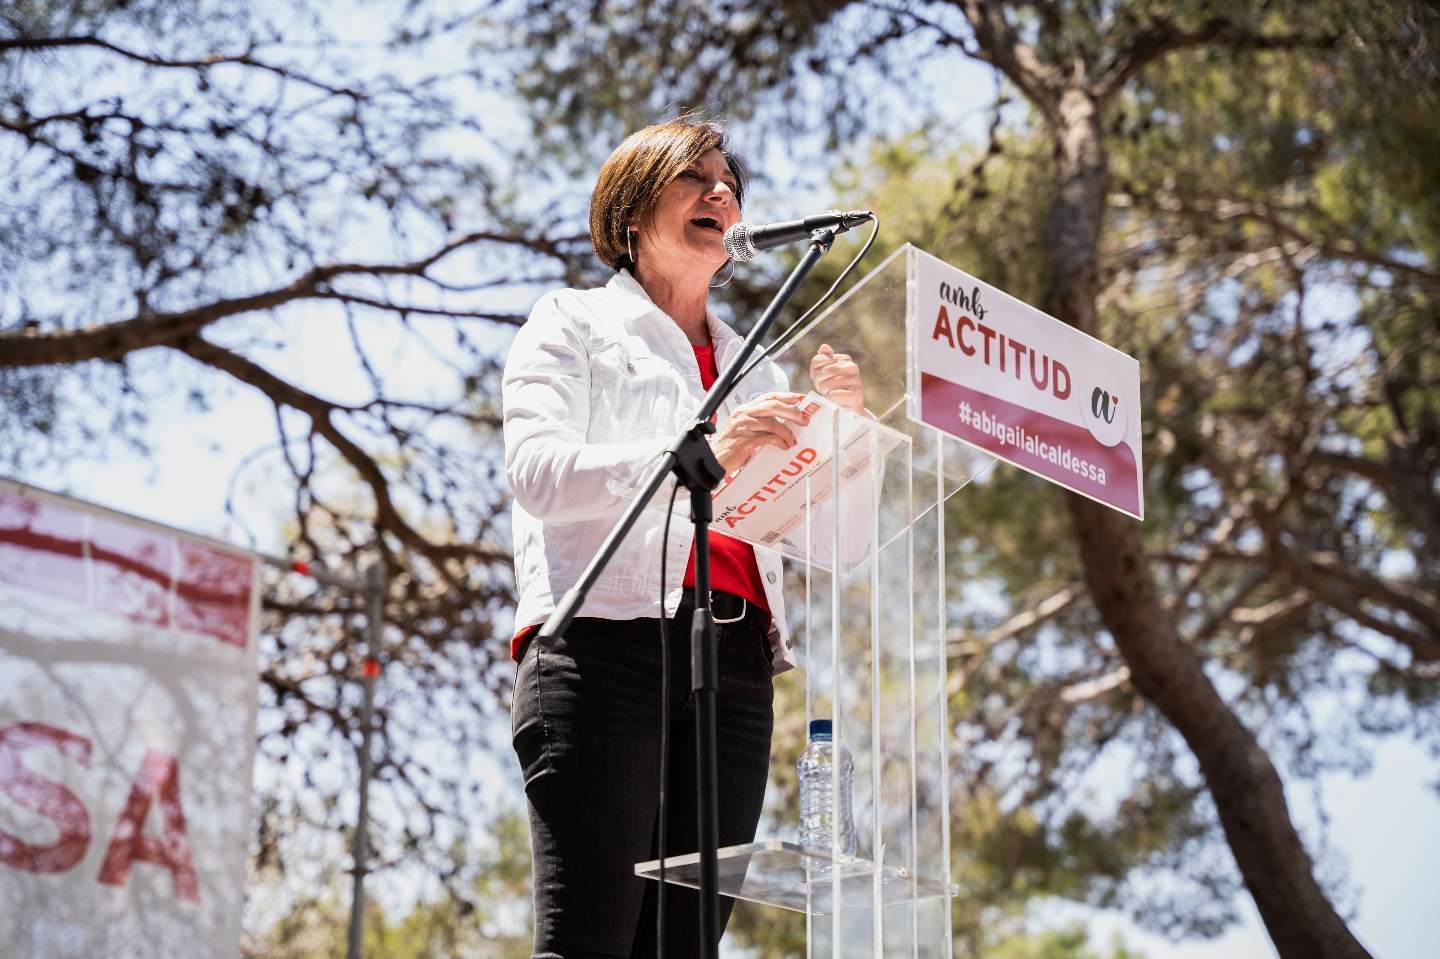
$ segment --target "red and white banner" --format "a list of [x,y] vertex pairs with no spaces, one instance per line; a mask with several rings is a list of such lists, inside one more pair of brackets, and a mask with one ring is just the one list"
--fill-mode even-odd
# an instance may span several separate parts
[[[884,468],[885,458],[905,438],[865,417],[847,412],[812,390],[796,406],[810,417],[808,424],[789,424],[796,441],[792,449],[763,446],[741,467],[728,475],[714,493],[712,530],[753,544],[772,548],[793,559],[830,570],[832,557],[864,556],[870,531],[868,504]],[[859,508],[859,518],[842,520],[838,546],[830,524],[819,511],[832,501],[835,474],[839,475],[843,511]],[[839,448],[838,470],[833,461]]]
[[1026,470],[1142,520],[1144,514],[1140,435],[1141,422],[1139,364],[1135,359],[918,249],[908,319],[915,364],[911,416]]
[[240,550],[5,483],[0,486],[0,954],[39,959],[122,956],[138,959],[235,959],[238,955],[246,864],[257,701],[258,578],[255,559]]

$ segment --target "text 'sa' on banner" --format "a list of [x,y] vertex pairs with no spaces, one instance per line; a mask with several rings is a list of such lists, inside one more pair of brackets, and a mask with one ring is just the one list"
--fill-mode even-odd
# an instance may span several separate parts
[[156,959],[235,959],[239,956],[257,700],[258,575],[255,557],[235,548],[4,482],[0,492],[0,953],[39,959],[110,956]]

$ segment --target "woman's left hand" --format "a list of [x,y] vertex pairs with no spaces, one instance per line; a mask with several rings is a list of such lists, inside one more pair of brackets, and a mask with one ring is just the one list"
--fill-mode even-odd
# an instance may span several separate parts
[[858,413],[864,413],[864,398],[863,387],[858,366],[848,354],[836,354],[828,344],[822,344],[810,364],[811,378],[817,392],[837,405]]

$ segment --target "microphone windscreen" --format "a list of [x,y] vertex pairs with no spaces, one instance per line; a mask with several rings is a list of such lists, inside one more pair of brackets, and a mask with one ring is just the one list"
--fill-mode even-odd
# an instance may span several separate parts
[[757,251],[751,237],[752,225],[743,221],[736,223],[725,232],[723,240],[725,251],[731,260],[742,263],[751,261],[756,255]]

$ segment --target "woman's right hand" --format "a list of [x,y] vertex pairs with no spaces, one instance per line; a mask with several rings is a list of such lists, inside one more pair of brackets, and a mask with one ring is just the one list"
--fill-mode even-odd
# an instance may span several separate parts
[[732,415],[709,441],[713,454],[728,474],[745,465],[755,452],[766,446],[774,446],[783,450],[792,448],[797,441],[788,423],[807,425],[810,417],[798,409],[797,405],[804,395],[800,393],[770,393],[736,408]]

